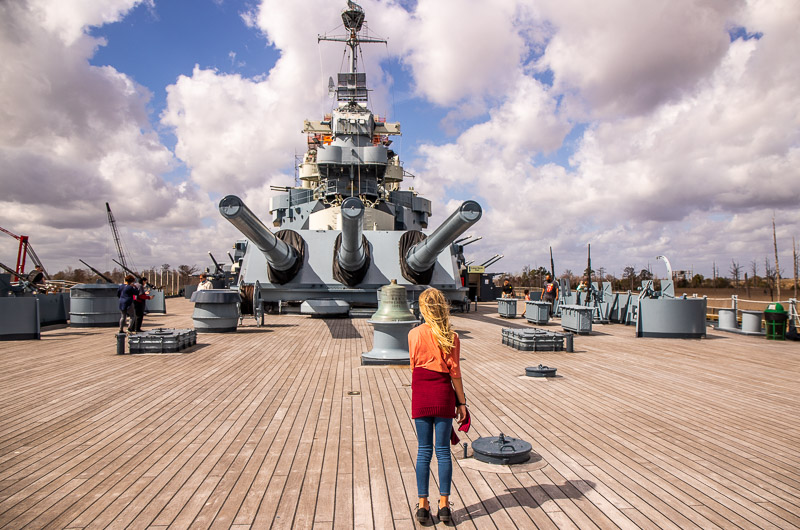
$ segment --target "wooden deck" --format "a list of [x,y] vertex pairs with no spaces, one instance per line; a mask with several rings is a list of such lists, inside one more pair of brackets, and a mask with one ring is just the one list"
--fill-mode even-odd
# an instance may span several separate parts
[[[327,320],[287,315],[267,317],[267,326],[257,329],[251,319],[235,334],[201,334],[199,345],[183,354],[116,356],[114,329],[58,329],[44,332],[41,341],[0,342],[0,527],[7,528],[409,528],[414,527],[416,439],[410,413],[410,370],[397,367],[360,367],[360,355],[371,348],[372,330],[366,319]],[[467,440],[503,433],[532,442],[536,458],[519,467],[492,467],[462,456],[463,448],[454,447],[453,508],[456,525],[465,528],[796,528],[800,520],[800,345],[712,331],[705,340],[635,339],[633,329],[619,325],[596,326],[592,336],[575,338],[575,353],[523,353],[500,344],[500,327],[528,327],[523,319],[501,320],[489,303],[478,312],[454,317],[462,339],[464,384],[474,421]],[[167,315],[150,316],[144,327],[191,327],[191,303],[170,298]],[[541,363],[557,367],[559,378],[544,380],[523,377],[525,367]],[[434,460],[430,493],[437,492]]]

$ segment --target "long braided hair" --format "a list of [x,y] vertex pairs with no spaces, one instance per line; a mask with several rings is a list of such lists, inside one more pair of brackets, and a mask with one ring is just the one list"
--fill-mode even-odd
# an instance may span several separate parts
[[434,288],[428,288],[419,295],[419,306],[420,312],[425,321],[430,327],[445,360],[450,354],[455,344],[455,334],[451,327],[449,309],[449,304],[442,292]]

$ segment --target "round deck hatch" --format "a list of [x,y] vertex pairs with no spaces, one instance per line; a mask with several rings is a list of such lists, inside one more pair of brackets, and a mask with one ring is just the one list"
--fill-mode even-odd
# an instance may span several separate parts
[[532,377],[555,377],[557,369],[552,367],[544,366],[540,364],[536,367],[526,367],[526,375]]
[[498,437],[483,437],[472,442],[472,446],[475,459],[491,464],[506,465],[522,463],[529,460],[532,448],[531,444],[525,441],[510,437],[505,436],[501,433]]

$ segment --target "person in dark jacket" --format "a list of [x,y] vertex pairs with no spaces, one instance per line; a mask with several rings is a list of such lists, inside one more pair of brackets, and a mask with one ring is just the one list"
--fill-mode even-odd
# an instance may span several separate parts
[[146,300],[150,299],[150,286],[146,278],[142,277],[139,282],[134,283],[134,285],[137,289],[137,295],[133,302],[136,318],[136,323],[135,332],[141,332],[142,330],[143,319],[145,312],[146,304]]
[[41,285],[45,283],[44,274],[44,270],[42,265],[36,265],[34,270],[30,271],[28,275],[28,281],[32,284],[36,286]]
[[513,287],[508,279],[504,279],[502,290],[502,298],[514,298],[514,292]]
[[128,315],[130,318],[130,323],[128,327],[128,333],[135,333],[136,327],[136,316],[134,306],[134,296],[138,294],[138,290],[134,284],[135,278],[129,274],[124,279],[124,284],[119,286],[118,290],[119,302],[119,308],[121,315],[119,326],[119,333],[123,333]]

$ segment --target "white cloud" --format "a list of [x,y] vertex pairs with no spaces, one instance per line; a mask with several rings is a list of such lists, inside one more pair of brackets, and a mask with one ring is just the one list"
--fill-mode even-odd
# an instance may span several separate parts
[[522,56],[526,51],[526,45],[514,26],[515,3],[502,0],[420,0],[411,18],[400,24],[393,24],[395,40],[403,49],[403,62],[412,69],[418,94],[439,105],[451,105],[465,99],[489,97],[503,98],[510,82],[512,84]]
[[0,201],[0,225],[33,238],[43,259],[66,259],[67,244],[71,245],[73,261],[76,252],[91,252],[106,227],[104,201],[110,201],[118,219],[125,225],[156,228],[160,222],[179,229],[197,226],[202,215],[194,188],[169,185],[163,178],[176,165],[172,153],[162,144],[148,121],[146,107],[150,93],[113,67],[94,67],[87,62],[100,42],[82,33],[87,26],[119,19],[135,2],[107,3],[103,6],[86,6],[79,2],[34,2],[28,3],[1,3],[0,10],[0,83],[0,161],[3,195]]
[[99,26],[120,20],[131,8],[143,3],[153,7],[153,0],[104,0],[100,2],[88,2],[84,0],[28,0],[24,3],[29,7],[35,23],[50,33],[59,37],[65,44],[69,46],[84,38],[84,30],[91,26]]
[[[520,270],[524,264],[546,263],[548,245],[575,271],[583,269],[586,243],[592,243],[595,258],[613,270],[635,261],[640,267],[665,252],[676,262],[711,268],[711,263],[771,254],[771,239],[766,232],[774,211],[785,238],[800,231],[797,209],[800,177],[800,67],[790,50],[800,49],[798,6],[786,4],[781,8],[756,2],[747,6],[702,2],[684,10],[667,3],[654,15],[641,12],[645,7],[635,2],[619,2],[578,9],[572,4],[542,4],[539,27],[553,31],[541,62],[554,70],[555,84],[549,91],[519,89],[535,86],[532,81],[511,86],[499,107],[490,108],[487,121],[466,129],[452,144],[423,146],[415,167],[418,188],[436,195],[481,196],[486,214],[476,229],[486,238],[469,249],[478,255],[507,254],[496,270]],[[524,153],[539,154],[560,145],[565,133],[563,112],[590,120],[567,169],[553,164],[539,165]],[[726,30],[733,25],[744,25],[750,33],[763,32],[763,38],[730,42]],[[580,101],[589,112],[575,113],[574,103]],[[560,108],[550,102],[561,94],[565,97]],[[527,135],[521,124],[533,124]]]
[[541,13],[556,29],[538,66],[553,70],[555,87],[566,94],[576,113],[591,117],[610,118],[649,112],[661,104],[679,99],[693,90],[699,81],[717,66],[725,54],[729,44],[728,21],[742,5],[743,1],[713,0],[696,0],[689,2],[639,2],[624,0],[593,3],[560,0],[542,2]]

